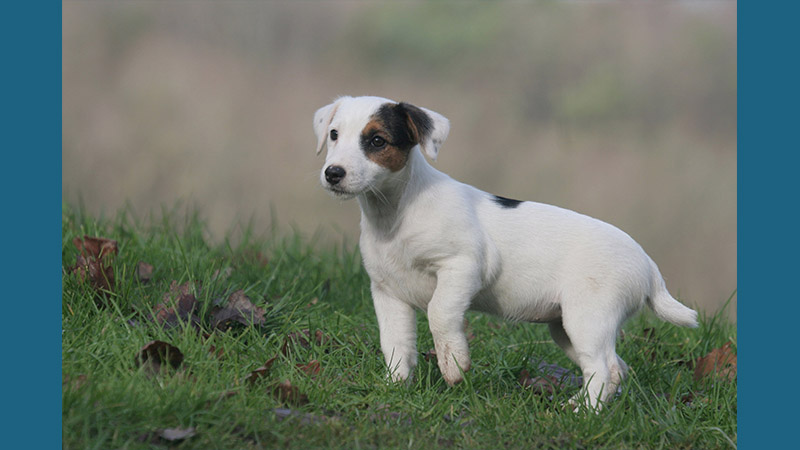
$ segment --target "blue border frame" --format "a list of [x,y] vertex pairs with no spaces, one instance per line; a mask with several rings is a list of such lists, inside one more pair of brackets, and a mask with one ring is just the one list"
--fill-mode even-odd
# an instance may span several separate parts
[[738,52],[737,63],[738,87],[737,107],[738,117],[738,315],[738,444],[740,448],[789,448],[796,438],[798,390],[793,359],[798,355],[798,302],[798,288],[791,283],[798,278],[798,228],[797,211],[798,199],[797,170],[799,105],[798,86],[800,75],[798,67],[798,2],[742,2],[737,11]]
[[62,403],[61,398],[61,228],[60,224],[61,194],[61,2],[9,2],[3,6],[4,20],[0,32],[3,60],[2,78],[3,84],[2,127],[3,131],[2,162],[3,213],[2,230],[5,266],[3,280],[4,321],[1,327],[3,352],[3,406],[7,413],[2,421],[3,448],[61,448]]
[[[797,61],[797,2],[743,2],[738,8],[738,168],[739,340],[739,448],[772,448],[793,438],[798,397],[791,365],[786,365],[797,353],[798,292],[790,282],[797,278],[798,225],[794,215],[797,200],[797,139],[800,70],[789,63]],[[61,437],[61,376],[60,327],[61,269],[59,219],[61,207],[61,3],[22,2],[5,5],[2,31],[4,96],[10,99],[2,110],[4,135],[3,186],[5,211],[6,261],[14,268],[5,270],[4,296],[7,307],[2,333],[5,358],[3,377],[5,408],[14,412],[3,421],[4,444],[10,448],[34,447],[59,448]]]

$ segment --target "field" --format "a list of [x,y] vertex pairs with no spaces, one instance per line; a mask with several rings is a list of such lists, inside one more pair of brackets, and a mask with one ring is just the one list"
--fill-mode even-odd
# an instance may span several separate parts
[[462,384],[448,388],[439,373],[424,313],[418,315],[419,364],[414,381],[405,386],[386,383],[368,284],[356,245],[345,240],[334,246],[303,235],[276,230],[264,236],[245,225],[231,229],[219,243],[209,239],[208,227],[200,214],[177,207],[150,218],[123,209],[109,217],[100,217],[66,203],[62,212],[63,300],[62,306],[63,449],[190,448],[194,449],[271,448],[437,448],[654,448],[689,449],[736,448],[737,436],[736,330],[722,312],[703,317],[698,330],[679,329],[643,313],[628,322],[618,341],[618,352],[633,369],[617,396],[600,414],[565,411],[561,405],[577,391],[576,369],[552,342],[544,325],[505,322],[485,315],[468,315],[473,365]]
[[[452,128],[433,166],[456,179],[493,194],[558,205],[614,224],[635,238],[657,262],[672,291],[690,305],[716,312],[737,288],[737,2],[725,0],[639,2],[546,1],[542,2],[367,2],[353,1],[107,2],[72,0],[63,2],[62,65],[62,200],[75,205],[81,200],[91,214],[112,213],[127,206],[141,214],[182,201],[202,206],[204,221],[216,241],[239,222],[252,220],[255,229],[268,229],[273,209],[283,224],[308,234],[320,232],[319,242],[335,246],[343,235],[357,240],[359,214],[356,202],[335,202],[318,186],[324,156],[317,157],[311,122],[314,111],[340,95],[378,95],[428,108],[448,117]],[[736,322],[736,296],[725,313]]]

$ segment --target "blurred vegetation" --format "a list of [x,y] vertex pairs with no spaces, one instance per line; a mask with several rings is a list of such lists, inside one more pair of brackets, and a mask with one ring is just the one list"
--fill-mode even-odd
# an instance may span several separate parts
[[[456,9],[451,2],[439,1],[409,5],[393,3],[357,16],[343,35],[339,48],[355,48],[372,73],[408,72],[419,77],[513,77],[516,85],[507,89],[523,93],[515,104],[521,115],[535,124],[548,124],[553,120],[575,127],[602,127],[619,120],[635,121],[637,126],[648,128],[667,120],[675,120],[674,114],[680,109],[691,114],[681,119],[701,126],[706,133],[728,133],[735,124],[736,100],[736,48],[732,43],[729,28],[712,26],[703,18],[688,20],[669,33],[667,41],[655,43],[654,48],[636,49],[638,35],[626,39],[622,34],[630,31],[615,26],[619,21],[619,9],[586,5],[577,8],[546,1],[535,12],[516,4],[493,7],[471,2]],[[683,77],[671,65],[683,65],[690,76]],[[637,54],[643,51],[657,54]],[[637,6],[625,5],[635,10]]]
[[70,1],[63,3],[63,199],[82,200],[90,212],[116,211],[123,203],[143,212],[184,200],[199,205],[216,235],[244,220],[269,229],[275,216],[280,224],[310,234],[319,231],[331,241],[354,240],[359,228],[357,204],[334,201],[320,190],[310,121],[314,111],[339,95],[378,95],[419,104],[448,116],[453,128],[435,166],[458,179],[499,195],[558,204],[614,223],[637,239],[660,266],[673,293],[709,311],[718,308],[736,288],[736,1],[662,2],[262,2],[112,2]]

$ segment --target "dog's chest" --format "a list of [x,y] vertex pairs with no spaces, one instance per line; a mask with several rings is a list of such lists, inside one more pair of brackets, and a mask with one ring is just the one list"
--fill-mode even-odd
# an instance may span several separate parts
[[362,238],[361,251],[365,267],[370,277],[371,281],[387,293],[404,302],[425,310],[432,296],[436,286],[436,269],[433,264],[414,252],[412,247],[401,241],[381,242],[366,242]]

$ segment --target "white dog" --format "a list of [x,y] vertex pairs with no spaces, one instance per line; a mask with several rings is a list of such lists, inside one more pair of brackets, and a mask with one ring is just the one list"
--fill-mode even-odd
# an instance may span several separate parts
[[450,386],[461,381],[471,362],[464,327],[465,310],[477,310],[515,320],[547,323],[553,339],[583,371],[584,386],[571,403],[597,408],[612,396],[627,372],[627,365],[615,352],[615,342],[622,323],[646,303],[660,318],[680,326],[697,327],[697,313],[677,301],[669,294],[656,264],[629,235],[603,221],[550,205],[495,196],[459,182],[430,166],[421,152],[434,160],[449,131],[449,120],[434,111],[378,97],[342,97],[315,112],[313,126],[318,140],[317,154],[327,147],[327,155],[320,183],[334,196],[344,199],[356,197],[362,211],[360,244],[364,265],[371,279],[371,290],[379,326],[381,347],[393,380],[407,380],[417,363],[415,307],[427,312],[441,374]]

